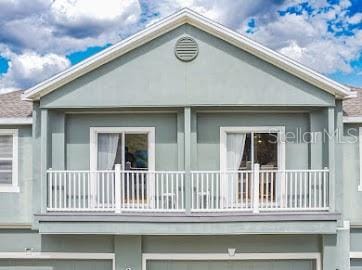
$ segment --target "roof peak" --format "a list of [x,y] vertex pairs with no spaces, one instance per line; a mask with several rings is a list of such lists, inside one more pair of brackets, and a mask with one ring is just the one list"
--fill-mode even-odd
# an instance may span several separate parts
[[87,59],[52,77],[25,91],[24,96],[25,99],[37,100],[60,87],[102,65],[109,62],[138,47],[186,23],[188,23],[201,30],[217,37],[282,69],[317,87],[334,95],[338,98],[345,98],[353,95],[349,88],[322,75],[285,56],[278,53],[252,40],[247,37],[203,16],[200,14],[186,7],[158,21],[137,33],[117,43]]

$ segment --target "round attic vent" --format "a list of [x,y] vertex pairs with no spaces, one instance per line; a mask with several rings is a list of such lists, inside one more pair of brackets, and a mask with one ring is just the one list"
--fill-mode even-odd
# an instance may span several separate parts
[[188,62],[193,60],[197,57],[198,53],[198,46],[196,42],[193,38],[189,37],[182,37],[176,42],[175,49],[175,54],[178,59],[182,61]]

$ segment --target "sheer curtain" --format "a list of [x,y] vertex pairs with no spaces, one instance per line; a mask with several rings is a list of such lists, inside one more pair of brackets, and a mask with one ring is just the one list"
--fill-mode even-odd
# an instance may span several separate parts
[[119,134],[115,133],[111,133],[107,134],[98,134],[98,158],[97,165],[99,170],[112,170],[116,156],[119,138]]
[[[244,151],[245,144],[246,138],[246,133],[228,133],[227,136],[227,170],[232,171],[238,171],[241,163]],[[233,174],[229,174],[227,178],[227,192],[226,196],[228,196],[227,202],[229,202],[229,206],[232,206],[233,202],[236,202],[238,189],[238,173]],[[244,185],[240,185],[242,189]],[[243,190],[239,191],[243,194]]]

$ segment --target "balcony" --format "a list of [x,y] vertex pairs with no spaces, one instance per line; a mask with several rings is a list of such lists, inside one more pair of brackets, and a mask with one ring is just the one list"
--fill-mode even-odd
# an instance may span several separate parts
[[241,171],[193,171],[189,172],[177,171],[122,171],[119,165],[115,165],[115,170],[99,171],[63,171],[47,170],[47,212],[111,212],[122,215],[124,213],[181,213],[179,214],[210,212],[218,213],[225,212],[238,212],[255,213],[273,211],[287,212],[308,211],[329,211],[329,170],[260,170],[257,163],[253,170]]

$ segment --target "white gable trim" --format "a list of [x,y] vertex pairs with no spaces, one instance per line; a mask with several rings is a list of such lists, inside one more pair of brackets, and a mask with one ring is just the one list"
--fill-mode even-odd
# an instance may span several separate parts
[[362,123],[362,116],[347,116],[343,117],[343,122],[346,123]]
[[142,45],[178,27],[183,24],[187,23],[221,39],[262,59],[286,71],[315,86],[336,96],[336,98],[343,98],[354,97],[355,94],[347,87],[332,80],[314,71],[289,58],[278,53],[250,39],[188,9],[182,9],[182,10],[152,25],[130,37],[120,42],[76,65],[25,91],[23,97],[24,99],[37,100],[60,87],[81,76]]
[[31,125],[32,123],[32,118],[30,117],[24,117],[26,118],[18,117],[8,117],[4,118],[0,118],[0,125]]

